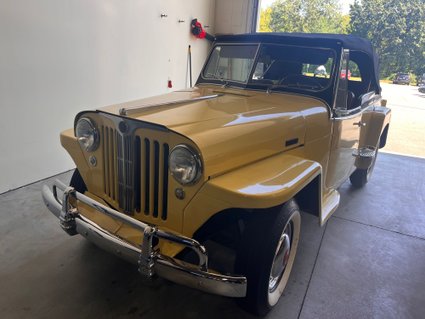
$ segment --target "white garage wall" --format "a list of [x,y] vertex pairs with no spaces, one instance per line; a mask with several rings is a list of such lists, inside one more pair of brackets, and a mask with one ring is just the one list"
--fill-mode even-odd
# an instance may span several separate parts
[[216,0],[215,31],[219,34],[233,33],[234,34],[249,33],[256,29],[255,23],[256,23],[258,12],[257,8],[260,0]]
[[[70,158],[59,144],[59,131],[72,127],[74,117],[78,111],[167,92],[168,76],[173,81],[174,89],[186,87],[187,45],[192,44],[193,78],[195,82],[209,48],[208,41],[194,39],[189,32],[190,20],[195,16],[204,24],[212,26],[208,31],[214,33],[215,0],[155,0],[37,0],[0,0],[0,193],[70,169],[74,166]],[[168,18],[160,18],[161,13],[167,14]],[[178,19],[183,19],[186,23],[177,23]]]

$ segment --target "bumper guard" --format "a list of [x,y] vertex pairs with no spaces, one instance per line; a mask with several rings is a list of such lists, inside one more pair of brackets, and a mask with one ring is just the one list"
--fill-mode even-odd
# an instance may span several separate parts
[[[208,271],[208,256],[205,247],[193,239],[164,231],[123,214],[100,203],[78,192],[73,187],[69,187],[56,179],[51,191],[48,186],[44,185],[42,191],[43,200],[51,212],[59,219],[61,227],[70,235],[80,234],[100,247],[138,265],[138,269],[140,273],[150,278],[155,274],[173,282],[207,292],[230,297],[245,297],[247,282],[246,277],[238,276],[228,276]],[[140,247],[132,244],[104,229],[79,213],[77,208],[72,205],[78,200],[102,213],[129,225],[141,231],[143,239]],[[177,243],[191,249],[198,255],[198,265],[189,264],[171,257],[162,255],[159,250],[153,248],[153,237]],[[58,189],[63,192],[62,199],[58,198]]]

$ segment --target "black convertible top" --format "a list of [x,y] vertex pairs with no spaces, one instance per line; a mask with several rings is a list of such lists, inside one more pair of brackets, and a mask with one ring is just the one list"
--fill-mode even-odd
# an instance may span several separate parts
[[237,42],[272,43],[310,46],[326,48],[332,48],[338,51],[343,48],[351,50],[364,52],[374,66],[373,70],[369,70],[375,73],[370,77],[374,81],[374,85],[380,92],[379,77],[379,60],[369,40],[368,40],[352,35],[317,33],[254,33],[251,34],[220,35],[216,36],[216,42]]
[[230,42],[234,41],[237,42],[241,41],[264,42],[272,43],[308,44],[313,46],[332,47],[343,47],[347,49],[362,51],[373,57],[374,55],[374,51],[370,41],[353,35],[317,33],[254,33],[252,34],[239,34],[219,35],[215,38],[217,42]]

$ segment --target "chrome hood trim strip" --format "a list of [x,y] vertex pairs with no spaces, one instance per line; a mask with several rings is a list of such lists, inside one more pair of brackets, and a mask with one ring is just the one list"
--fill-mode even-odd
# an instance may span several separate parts
[[122,108],[119,110],[119,114],[123,116],[128,116],[136,113],[140,111],[141,110],[147,110],[151,108],[162,106],[173,106],[178,104],[191,103],[199,101],[217,98],[224,94],[213,94],[215,95],[210,95],[198,97],[197,98],[187,99],[177,100],[169,102],[153,104],[139,106],[135,107],[127,108]]

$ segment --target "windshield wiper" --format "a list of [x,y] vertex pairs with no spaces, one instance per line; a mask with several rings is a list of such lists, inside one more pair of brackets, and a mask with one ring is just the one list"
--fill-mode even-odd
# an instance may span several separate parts
[[225,81],[224,77],[214,74],[210,73],[207,73],[206,76],[209,76],[213,78],[213,79],[217,79],[221,81],[223,84],[223,88],[227,87],[229,85],[229,81],[226,79]]
[[266,93],[270,93],[268,94],[272,93],[272,90],[275,90],[273,89],[283,86],[279,84],[272,84],[268,86],[267,85]]
[[289,88],[291,87],[303,89],[303,88],[306,89],[315,90],[324,88],[321,85],[317,84],[317,85],[302,83],[289,83],[285,85],[283,85]]
[[225,88],[229,86],[229,84],[230,86],[229,81],[226,81],[222,80],[222,84],[223,82],[222,87],[223,88]]

